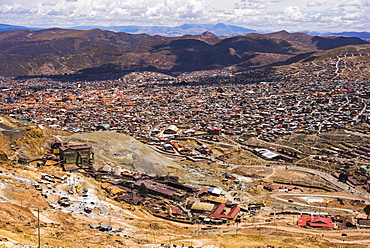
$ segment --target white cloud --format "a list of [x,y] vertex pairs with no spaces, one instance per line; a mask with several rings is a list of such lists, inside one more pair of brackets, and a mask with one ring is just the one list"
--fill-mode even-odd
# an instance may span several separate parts
[[352,13],[347,13],[341,18],[344,20],[352,20],[350,21],[362,20],[369,19],[367,14],[363,12],[356,12]]
[[209,18],[209,9],[210,3],[206,0],[165,0],[162,2],[160,2],[152,6],[148,6],[146,10],[143,15],[145,17],[152,20],[164,21],[165,24],[167,19],[190,21],[196,19],[200,20]]
[[345,10],[341,7],[337,6],[329,8],[328,8],[326,12],[329,18],[332,15],[343,15],[345,14]]
[[5,15],[14,14],[24,15],[27,14],[32,14],[32,12],[30,9],[24,8],[21,4],[15,3],[17,4],[10,5],[6,4],[0,5],[0,13]]
[[350,6],[361,7],[370,6],[370,1],[368,0],[349,0],[351,1],[346,1],[341,4],[341,6]]
[[284,2],[284,0],[245,0],[247,1],[243,1],[245,2],[260,3],[273,3]]
[[265,3],[253,3],[249,2],[247,3],[239,4],[234,8],[241,9],[266,9],[268,5]]
[[58,3],[58,1],[56,0],[52,1],[47,1],[42,3],[42,6],[56,6]]
[[323,3],[315,1],[310,1],[307,3],[307,7],[316,7],[324,5],[323,4]]
[[299,21],[303,21],[305,17],[305,13],[304,15],[299,8],[300,7],[294,6],[290,6],[285,8],[284,9],[282,14],[279,14],[279,16],[281,20],[290,21],[295,21],[293,22]]

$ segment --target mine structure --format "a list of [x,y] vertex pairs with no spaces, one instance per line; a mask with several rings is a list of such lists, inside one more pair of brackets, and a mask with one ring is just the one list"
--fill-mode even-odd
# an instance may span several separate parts
[[80,145],[65,145],[59,142],[54,142],[51,146],[52,153],[56,156],[60,163],[64,168],[66,170],[72,170],[77,169],[81,167],[88,167],[92,165],[94,158],[94,154],[92,151],[92,146],[84,144]]
[[[198,188],[178,182],[179,178],[174,176],[141,174],[125,171],[119,176],[110,177],[109,175],[104,176],[108,180],[102,180],[102,188],[106,190],[110,197],[118,201],[124,201],[133,205],[143,205],[151,214],[162,218],[180,222],[191,223],[224,224],[239,220],[244,213],[242,212],[249,212],[248,207],[244,208],[233,202],[233,199],[229,199],[225,197],[223,190],[216,188]],[[261,209],[264,205],[259,203],[251,205],[251,209],[255,210],[256,208]]]

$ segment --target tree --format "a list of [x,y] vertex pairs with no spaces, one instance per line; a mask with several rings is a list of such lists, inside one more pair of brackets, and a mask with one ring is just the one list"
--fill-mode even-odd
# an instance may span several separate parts
[[142,196],[146,196],[149,192],[148,188],[146,187],[144,183],[141,183],[140,187],[139,185],[138,191]]
[[344,173],[340,173],[339,177],[339,181],[345,183],[347,181],[348,177],[348,175]]
[[364,209],[364,210],[367,215],[367,219],[369,219],[370,211],[370,205],[367,205]]

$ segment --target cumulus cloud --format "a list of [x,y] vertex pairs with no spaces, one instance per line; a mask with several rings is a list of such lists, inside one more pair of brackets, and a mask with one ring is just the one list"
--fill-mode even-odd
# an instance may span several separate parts
[[366,7],[370,6],[370,0],[349,0],[351,1],[346,1],[341,4],[340,6],[347,6],[362,7]]
[[268,5],[265,3],[258,3],[260,2],[256,3],[249,2],[247,3],[239,4],[235,5],[235,8],[240,9],[266,9]]
[[297,6],[290,6],[285,8],[284,8],[283,12],[280,16],[286,20],[297,21],[303,21],[305,16]]
[[53,1],[47,1],[42,3],[42,6],[55,6],[59,3],[58,2],[57,0]]
[[324,5],[323,4],[323,3],[315,1],[310,1],[307,3],[307,7],[316,7]]
[[284,0],[246,0],[247,2],[258,3],[273,3],[284,2]]
[[29,9],[25,8],[20,4],[16,3],[17,4],[10,5],[6,4],[0,5],[0,13],[5,15],[10,14],[19,14],[17,15],[31,14],[34,12]]
[[360,12],[347,13],[341,18],[344,20],[349,20],[353,21],[360,20],[364,20],[369,19],[367,14],[364,12],[362,11]]
[[341,7],[340,6],[336,6],[334,7],[328,8],[326,12],[326,13],[328,16],[335,15],[343,15],[345,14],[345,10]]
[[210,6],[209,1],[205,0],[165,0],[152,6],[148,6],[144,14],[144,16],[150,19],[168,19],[166,18],[180,19],[184,18],[184,20],[197,18],[201,19],[206,18],[209,14],[208,10]]

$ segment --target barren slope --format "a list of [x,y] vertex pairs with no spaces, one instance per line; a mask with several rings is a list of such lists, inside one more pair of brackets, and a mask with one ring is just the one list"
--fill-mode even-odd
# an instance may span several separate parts
[[115,132],[103,131],[105,132],[100,132],[81,134],[76,134],[68,137],[68,140],[81,143],[87,143],[92,144],[96,159],[96,163],[102,164],[108,162],[108,161],[121,168],[143,173],[160,174],[166,174],[174,170],[176,171],[180,170],[180,166],[142,143],[129,136]]

